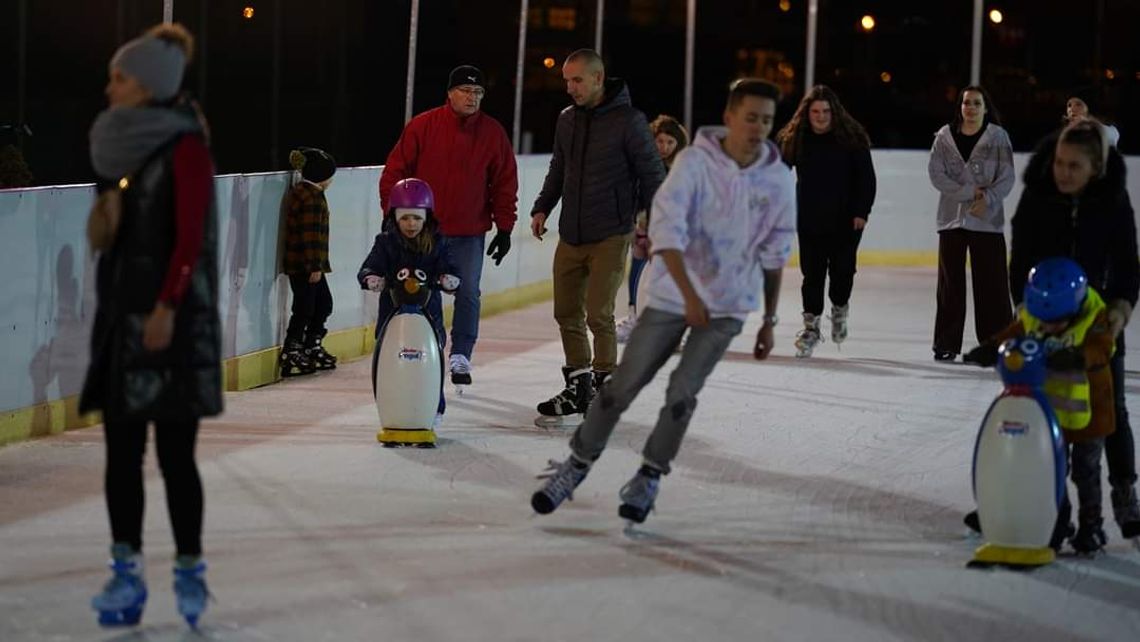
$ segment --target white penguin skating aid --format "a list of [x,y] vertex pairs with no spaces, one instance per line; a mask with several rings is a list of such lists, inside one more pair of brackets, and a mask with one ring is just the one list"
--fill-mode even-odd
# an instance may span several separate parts
[[373,355],[372,375],[374,395],[381,428],[376,439],[386,447],[412,446],[432,449],[436,444],[435,428],[443,378],[443,357],[441,348],[425,307],[432,293],[423,271],[403,267],[396,275],[396,279],[381,296],[393,296],[398,309],[381,330]]
[[1066,457],[1060,427],[1042,389],[1045,379],[1045,350],[1037,340],[1029,338],[1007,340],[999,349],[999,368],[1005,387],[989,408],[979,430],[974,453],[972,479],[981,530],[986,543],[976,550],[971,566],[1002,565],[1027,568],[1048,564],[1055,559],[1055,550],[1050,546],[1065,493]]

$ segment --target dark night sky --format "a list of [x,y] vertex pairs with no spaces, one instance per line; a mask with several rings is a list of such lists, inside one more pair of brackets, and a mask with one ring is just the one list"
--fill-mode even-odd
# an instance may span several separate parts
[[[403,125],[410,0],[175,0],[175,18],[195,32],[201,49],[185,85],[202,100],[214,132],[214,150],[221,173],[282,169],[289,147],[303,144],[328,148],[342,165],[381,164]],[[821,0],[816,80],[833,86],[880,147],[927,148],[934,130],[954,115],[953,92],[969,80],[971,0]],[[1140,152],[1140,49],[1133,44],[1135,24],[1140,24],[1140,1],[1092,0],[1084,4],[1057,0],[1007,0],[986,5],[1006,13],[1002,25],[985,24],[983,82],[991,91],[1018,150],[1024,150],[1058,124],[1066,95],[1079,88],[1095,109],[1120,125],[1124,152]],[[25,119],[36,134],[22,143],[39,184],[90,180],[85,131],[102,105],[107,60],[117,45],[161,19],[161,0],[22,0],[28,8]],[[695,124],[719,122],[725,85],[740,75],[761,75],[783,82],[792,94],[780,108],[781,120],[791,114],[803,83],[806,0],[789,0],[786,12],[777,0],[699,0],[697,22]],[[489,81],[484,110],[511,129],[519,0],[421,0],[415,108],[418,112],[442,103],[448,69],[464,62],[482,67]],[[603,48],[610,73],[628,79],[635,103],[650,118],[663,112],[682,116],[685,0],[607,0]],[[593,45],[595,0],[533,0],[526,60],[523,129],[532,133],[535,152],[548,152],[555,114],[567,104],[558,67],[546,70],[541,61],[548,55],[559,62],[575,48]],[[0,0],[0,73],[6,81],[0,95],[0,124],[18,122],[19,0]],[[278,22],[279,100],[274,101],[275,26]],[[870,35],[856,26],[864,13],[875,15],[878,25]],[[252,21],[240,15],[247,4],[256,10]]]

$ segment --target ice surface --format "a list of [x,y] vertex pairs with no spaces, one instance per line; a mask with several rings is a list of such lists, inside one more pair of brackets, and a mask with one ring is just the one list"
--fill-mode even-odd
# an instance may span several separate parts
[[[474,360],[474,384],[463,398],[451,397],[437,450],[387,450],[376,444],[367,359],[263,389],[228,395],[228,413],[204,424],[198,453],[207,494],[205,534],[210,586],[216,599],[201,621],[204,638],[220,640],[712,641],[717,640],[1133,640],[1140,629],[1140,555],[1119,538],[1104,491],[1109,551],[1095,561],[1067,558],[1031,574],[964,569],[979,540],[967,537],[960,518],[972,505],[968,471],[975,430],[998,386],[996,375],[970,366],[934,363],[930,352],[936,275],[930,269],[864,269],[857,278],[848,339],[840,351],[828,341],[807,361],[792,358],[799,306],[799,274],[786,270],[776,353],[766,364],[750,358],[757,315],[708,381],[673,474],[663,480],[657,508],[644,525],[628,533],[617,515],[617,491],[639,465],[638,452],[656,416],[673,359],[631,407],[604,456],[570,502],[548,517],[533,516],[528,499],[548,458],[566,457],[568,433],[534,428],[534,405],[560,389],[561,351],[549,303],[485,320]],[[152,594],[141,626],[135,631],[101,631],[87,602],[103,581],[108,531],[102,495],[102,429],[93,428],[0,449],[0,640],[192,640],[177,615],[170,587],[171,535],[153,453],[148,456],[147,572]],[[1130,403],[1137,410],[1136,380],[1129,376]],[[969,314],[965,348],[975,345]],[[1128,337],[1140,345],[1135,323]]]

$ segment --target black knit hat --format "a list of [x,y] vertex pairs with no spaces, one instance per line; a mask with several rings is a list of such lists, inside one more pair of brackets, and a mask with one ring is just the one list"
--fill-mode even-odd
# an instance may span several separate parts
[[290,165],[296,170],[300,171],[304,179],[314,183],[320,183],[332,177],[337,169],[335,159],[325,151],[316,148],[306,147],[300,147],[291,151],[289,157]]
[[447,90],[450,90],[458,86],[467,85],[476,85],[480,87],[485,87],[482,73],[478,68],[468,65],[463,65],[457,67],[450,72]]

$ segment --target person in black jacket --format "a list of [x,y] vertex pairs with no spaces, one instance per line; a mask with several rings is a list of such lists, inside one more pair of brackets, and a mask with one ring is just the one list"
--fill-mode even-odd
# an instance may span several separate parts
[[1009,276],[1011,294],[1019,305],[1030,267],[1047,257],[1061,256],[1074,259],[1086,272],[1089,286],[1101,293],[1108,306],[1108,317],[1118,344],[1111,362],[1115,402],[1116,429],[1105,443],[1114,516],[1125,538],[1140,538],[1140,508],[1135,489],[1137,479],[1133,438],[1125,401],[1124,360],[1125,350],[1123,330],[1140,295],[1140,275],[1134,214],[1126,188],[1124,158],[1108,144],[1104,128],[1094,120],[1081,120],[1046,138],[1037,147],[1024,174],[1025,188],[1012,221],[1012,246]]
[[[629,90],[621,79],[606,79],[603,61],[595,51],[584,49],[572,53],[563,64],[563,76],[575,104],[563,110],[557,121],[553,154],[545,180],[532,210],[531,232],[541,241],[548,216],[561,199],[559,238],[553,264],[554,314],[560,330],[565,357],[563,372],[565,388],[551,399],[538,405],[539,414],[557,418],[584,413],[594,390],[618,364],[614,314],[615,297],[621,283],[636,212],[648,208],[665,174],[644,115],[631,105]],[[587,328],[595,335],[592,360]]]
[[205,564],[202,559],[203,490],[194,454],[200,418],[219,414],[223,407],[221,367],[221,326],[218,312],[217,225],[213,194],[213,166],[200,113],[177,94],[192,51],[192,37],[181,25],[161,25],[122,46],[112,58],[106,92],[111,106],[97,116],[90,133],[92,166],[99,178],[99,195],[92,217],[119,221],[91,239],[100,252],[97,271],[97,306],[91,340],[91,358],[80,401],[80,413],[102,410],[106,448],[105,492],[112,533],[112,578],[92,601],[102,625],[131,625],[140,619],[147,595],[142,566],[142,532],[144,503],[143,464],[149,423],[155,423],[155,440],[176,546],[174,587],[179,611],[193,627],[206,606]]
[[796,169],[798,210],[797,225],[801,271],[804,329],[798,333],[796,341],[797,357],[810,357],[815,346],[821,341],[820,322],[823,311],[825,280],[830,277],[829,297],[832,304],[832,340],[838,345],[847,338],[849,302],[856,266],[857,250],[875,198],[876,179],[870,153],[870,140],[863,126],[846,112],[834,91],[825,85],[816,85],[801,101],[793,117],[777,136],[785,162]]

